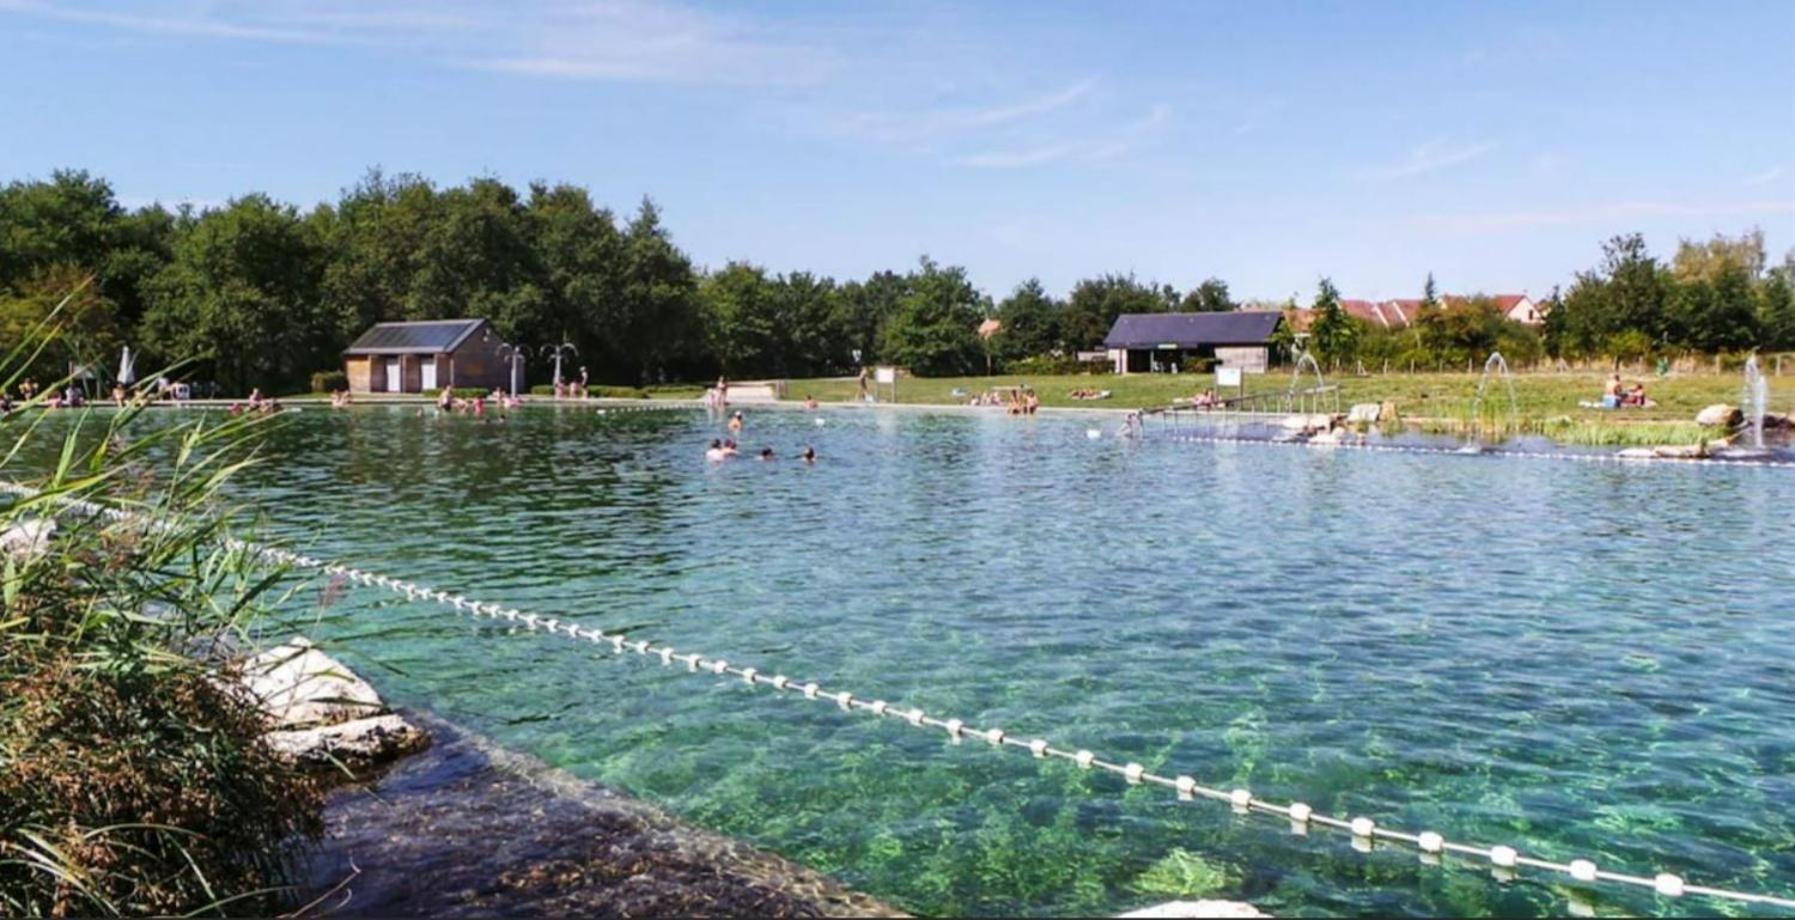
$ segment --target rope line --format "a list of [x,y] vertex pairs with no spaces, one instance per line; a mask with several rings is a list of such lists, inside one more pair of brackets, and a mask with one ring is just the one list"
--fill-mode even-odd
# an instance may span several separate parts
[[1590,453],[1511,450],[1471,450],[1433,446],[1378,444],[1359,442],[1317,442],[1301,439],[1284,440],[1213,435],[1193,435],[1174,433],[1166,436],[1167,441],[1218,445],[1229,444],[1299,447],[1330,451],[1340,450],[1442,456],[1479,456],[1629,465],[1656,463],[1675,463],[1710,466],[1769,468],[1795,468],[1795,462],[1785,460],[1708,457],[1625,456],[1619,453]]
[[[1424,864],[1440,866],[1448,853],[1487,863],[1499,880],[1511,880],[1522,867],[1564,876],[1581,883],[1605,882],[1648,889],[1667,897],[1699,895],[1730,901],[1795,908],[1795,899],[1689,883],[1682,876],[1662,871],[1649,877],[1604,869],[1585,857],[1562,862],[1523,855],[1516,847],[1452,842],[1433,830],[1415,833],[1384,827],[1366,815],[1342,818],[1321,814],[1304,802],[1281,803],[1256,796],[1244,787],[1226,790],[1202,784],[1190,775],[1168,776],[1148,771],[1141,763],[1108,761],[1087,749],[1067,749],[1042,738],[1022,739],[998,727],[979,728],[959,718],[938,718],[922,710],[790,678],[697,652],[681,652],[673,647],[469,597],[275,547],[229,537],[227,547],[286,566],[314,571],[392,593],[414,602],[422,600],[477,618],[505,621],[549,636],[587,643],[616,655],[658,660],[662,668],[683,667],[683,672],[736,677],[750,687],[767,687],[786,696],[827,703],[842,710],[945,733],[952,744],[975,738],[996,749],[1027,750],[1034,758],[1065,760],[1084,770],[1099,770],[1120,776],[1127,785],[1151,784],[1172,790],[1179,801],[1208,800],[1226,803],[1236,815],[1265,814],[1287,817],[1293,834],[1306,835],[1313,826],[1348,832],[1355,849],[1368,852],[1379,841],[1415,848]],[[78,499],[62,498],[67,507],[120,522],[164,527],[137,514]],[[37,489],[0,480],[0,491],[27,498],[40,494]]]

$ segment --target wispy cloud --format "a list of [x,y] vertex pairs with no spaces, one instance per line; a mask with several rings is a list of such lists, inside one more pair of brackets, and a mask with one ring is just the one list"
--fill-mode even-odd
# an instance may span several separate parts
[[1090,97],[1098,86],[1098,78],[1090,77],[1064,87],[1016,100],[971,106],[947,106],[930,109],[899,111],[864,111],[853,113],[836,122],[838,132],[881,143],[898,143],[925,147],[977,131],[1013,124],[1060,111]]
[[1492,232],[1541,227],[1607,223],[1652,218],[1675,217],[1729,218],[1746,216],[1795,214],[1795,199],[1699,204],[1658,201],[1634,201],[1599,203],[1563,208],[1470,213],[1416,215],[1408,219],[1411,224],[1425,229],[1466,233]]
[[206,4],[160,0],[125,11],[76,0],[0,0],[0,12],[155,36],[263,42],[406,47],[454,66],[535,76],[620,81],[731,84],[804,84],[822,80],[836,64],[837,56],[825,47],[787,38],[776,40],[754,20],[728,12],[633,0],[545,0],[523,16],[502,5],[453,0],[424,5],[404,0],[321,1],[265,0],[256,3]]
[[296,43],[320,43],[333,41],[334,37],[328,32],[298,28],[287,28],[234,21],[200,13],[126,13],[92,7],[38,0],[0,0],[0,12],[29,15],[59,21],[100,26],[146,34]]
[[529,29],[518,43],[522,50],[467,57],[464,62],[476,68],[529,75],[606,80],[746,84],[804,85],[821,81],[841,63],[837,55],[827,48],[794,40],[774,40],[751,20],[723,13],[629,0],[606,0],[556,8],[538,28]]
[[1493,143],[1486,142],[1457,145],[1449,144],[1444,138],[1434,138],[1411,150],[1405,158],[1397,163],[1367,171],[1367,177],[1384,180],[1416,177],[1472,161],[1483,156],[1495,148]]
[[953,161],[961,165],[979,168],[1010,169],[1032,167],[1061,162],[1097,162],[1115,159],[1133,151],[1167,122],[1171,115],[1171,106],[1162,103],[1153,106],[1143,117],[1112,131],[1107,137],[1100,133],[1097,139],[1052,143],[1014,149],[988,151],[958,157]]
[[1741,184],[1747,186],[1761,186],[1770,184],[1784,177],[1788,173],[1784,166],[1775,166],[1741,180]]

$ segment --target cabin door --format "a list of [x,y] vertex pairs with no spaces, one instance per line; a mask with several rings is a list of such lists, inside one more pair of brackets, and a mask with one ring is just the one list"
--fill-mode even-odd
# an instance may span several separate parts
[[398,393],[403,391],[402,359],[392,359],[387,362],[386,381],[386,388],[388,392]]
[[437,388],[437,370],[435,358],[425,358],[421,364],[421,391],[429,391]]

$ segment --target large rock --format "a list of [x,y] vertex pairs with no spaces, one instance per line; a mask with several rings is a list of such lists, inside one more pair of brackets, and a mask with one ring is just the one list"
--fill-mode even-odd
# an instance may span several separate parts
[[0,552],[21,561],[40,555],[46,551],[57,528],[55,520],[47,517],[22,519],[0,534]]
[[1744,420],[1743,412],[1737,407],[1725,404],[1713,404],[1701,410],[1696,416],[1695,421],[1699,424],[1706,427],[1735,427],[1741,424]]
[[1205,899],[1192,901],[1173,901],[1117,915],[1123,918],[1214,918],[1240,918],[1244,920],[1269,917],[1250,904],[1243,902]]
[[336,762],[363,765],[381,761],[426,747],[427,737],[396,714],[385,714],[331,725],[269,732],[264,736],[276,752],[303,762],[323,765]]
[[301,636],[257,655],[246,664],[243,678],[245,685],[267,714],[270,726],[276,729],[293,729],[338,723],[382,714],[387,710],[373,687]]
[[1362,424],[1374,424],[1378,422],[1382,414],[1383,406],[1377,403],[1353,404],[1349,411],[1347,421],[1351,423]]

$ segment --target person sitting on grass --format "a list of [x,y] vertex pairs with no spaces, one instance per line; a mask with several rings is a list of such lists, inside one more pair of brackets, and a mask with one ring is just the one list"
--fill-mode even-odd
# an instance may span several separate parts
[[1605,385],[1601,402],[1602,408],[1611,409],[1618,408],[1622,405],[1623,387],[1620,375],[1615,372],[1610,378]]
[[1215,390],[1212,388],[1205,390],[1193,400],[1193,407],[1203,409],[1213,408],[1220,403]]

